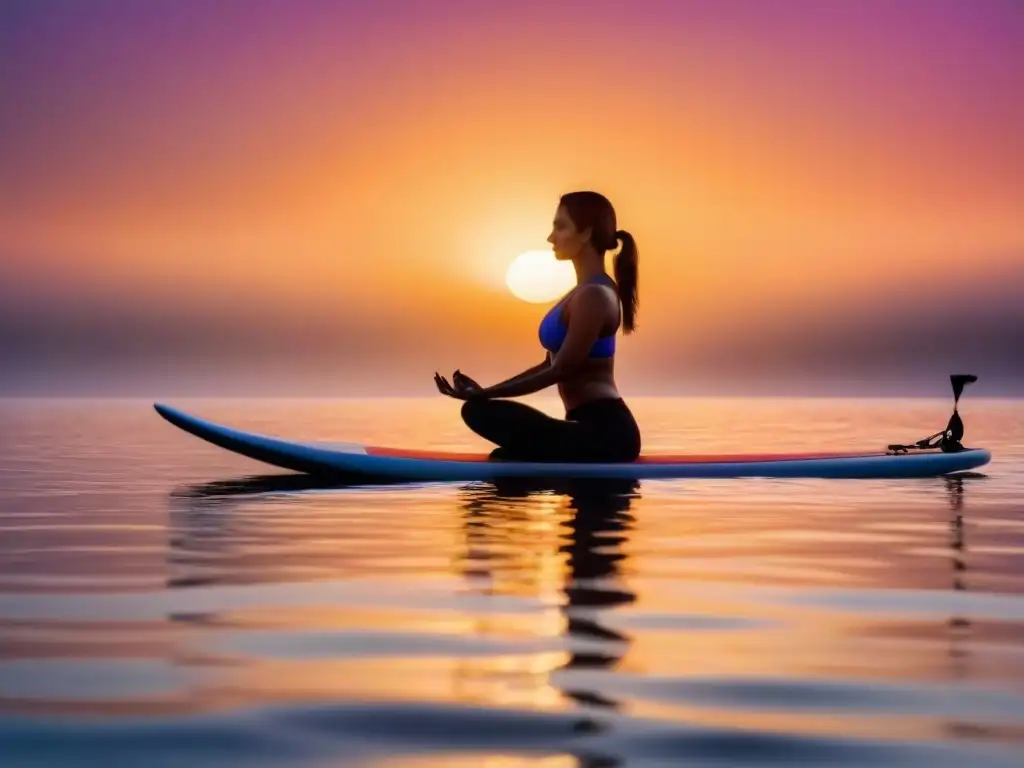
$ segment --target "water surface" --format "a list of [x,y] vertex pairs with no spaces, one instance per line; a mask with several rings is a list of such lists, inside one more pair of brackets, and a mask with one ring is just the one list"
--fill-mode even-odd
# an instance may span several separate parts
[[[208,764],[408,766],[871,765],[1017,765],[1024,735],[1024,402],[968,398],[961,404],[969,444],[991,448],[995,460],[977,473],[923,480],[698,480],[627,483],[453,483],[329,488],[207,445],[159,420],[147,400],[0,400],[0,735],[5,765],[102,764],[191,765]],[[943,400],[650,399],[633,401],[648,451],[813,450],[880,447],[929,435],[945,425],[951,403]],[[237,427],[295,437],[462,450],[487,448],[461,427],[451,401],[437,400],[177,400],[173,404]]]

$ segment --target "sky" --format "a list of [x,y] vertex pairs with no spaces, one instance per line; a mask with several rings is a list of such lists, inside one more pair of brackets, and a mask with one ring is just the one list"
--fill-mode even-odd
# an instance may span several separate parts
[[976,373],[975,393],[1024,395],[1024,4],[1015,0],[674,0],[665,2],[404,0],[381,2],[146,0],[0,0],[0,395],[434,395],[433,372],[460,368],[487,384],[542,360],[535,328],[546,307],[517,300],[503,283],[515,255],[543,248],[560,194],[594,188],[608,196],[641,250],[638,332],[620,340],[616,376],[625,394],[948,394],[948,373]]

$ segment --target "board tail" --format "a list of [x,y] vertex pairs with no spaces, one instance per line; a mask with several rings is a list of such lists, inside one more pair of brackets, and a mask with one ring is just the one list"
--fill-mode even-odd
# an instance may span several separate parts
[[958,412],[958,403],[966,385],[977,381],[978,377],[972,374],[951,374],[950,379],[954,397],[954,409],[945,429],[911,444],[891,444],[887,447],[890,453],[906,453],[912,450],[925,450],[937,448],[944,452],[957,452],[967,450],[961,442],[965,433],[964,425],[961,417]]

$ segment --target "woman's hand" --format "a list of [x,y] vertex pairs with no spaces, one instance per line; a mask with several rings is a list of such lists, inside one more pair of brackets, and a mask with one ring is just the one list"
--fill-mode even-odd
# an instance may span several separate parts
[[457,369],[453,375],[452,383],[457,391],[466,391],[478,393],[483,391],[483,387],[474,380]]
[[464,375],[460,371],[456,371],[453,376],[454,386],[448,382],[446,378],[435,372],[434,379],[440,393],[456,399],[467,400],[472,397],[480,395],[483,388],[469,377]]

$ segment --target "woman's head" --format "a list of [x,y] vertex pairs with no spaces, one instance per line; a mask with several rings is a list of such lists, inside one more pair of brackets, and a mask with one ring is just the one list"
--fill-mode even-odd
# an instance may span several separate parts
[[638,305],[638,253],[634,239],[627,231],[617,229],[616,214],[609,200],[599,193],[590,191],[578,191],[565,194],[560,199],[548,240],[552,245],[557,259],[564,260],[573,260],[581,257],[591,250],[603,260],[607,251],[615,249],[621,240],[622,246],[614,261],[615,278],[623,308],[623,328],[627,334],[634,329],[636,312]]
[[562,196],[553,222],[553,228],[548,240],[553,245],[556,257],[563,260],[571,260],[579,257],[589,245],[599,256],[617,247],[616,236],[616,215],[611,203],[602,195],[596,192],[583,191],[568,193]]

